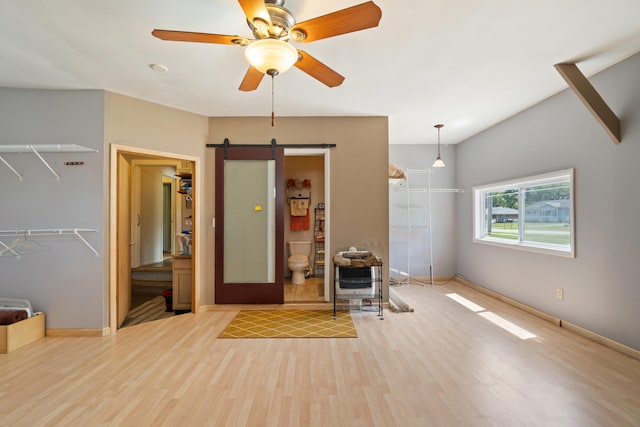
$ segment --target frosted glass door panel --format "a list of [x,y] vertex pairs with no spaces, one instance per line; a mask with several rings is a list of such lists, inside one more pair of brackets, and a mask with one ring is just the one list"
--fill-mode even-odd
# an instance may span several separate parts
[[275,281],[275,164],[275,160],[225,160],[224,168],[224,282],[229,284],[234,283],[270,283]]

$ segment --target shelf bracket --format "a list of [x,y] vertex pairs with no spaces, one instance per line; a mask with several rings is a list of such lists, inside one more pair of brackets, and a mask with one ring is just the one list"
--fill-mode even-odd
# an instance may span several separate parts
[[5,160],[1,155],[0,157],[0,161],[1,161],[16,175],[17,175],[20,181],[23,181],[23,177]]
[[96,257],[100,256],[99,255],[96,249],[81,235],[79,230],[77,229],[73,229],[73,234],[80,240],[93,252]]
[[29,145],[29,149],[38,157],[51,172],[56,178],[56,182],[57,181],[61,180],[59,176],[46,161],[39,153],[33,145]]

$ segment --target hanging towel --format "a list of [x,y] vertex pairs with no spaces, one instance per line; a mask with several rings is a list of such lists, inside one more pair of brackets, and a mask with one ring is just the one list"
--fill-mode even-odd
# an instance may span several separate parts
[[308,211],[308,207],[304,216],[291,216],[291,231],[310,230],[310,217]]
[[290,199],[290,210],[291,216],[304,216],[308,214],[309,200],[307,199]]

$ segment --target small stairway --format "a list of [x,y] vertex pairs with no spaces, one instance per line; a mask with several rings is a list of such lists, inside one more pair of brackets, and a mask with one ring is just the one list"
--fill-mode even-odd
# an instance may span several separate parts
[[132,287],[137,286],[147,286],[171,288],[172,284],[172,271],[170,267],[169,270],[148,270],[144,267],[140,267],[131,270],[131,283]]
[[170,256],[159,263],[137,267],[131,269],[131,285],[132,309],[155,296],[161,295],[163,290],[172,288],[172,264],[173,259]]
[[161,262],[154,264],[137,267],[131,269],[131,309],[127,315],[121,327],[131,326],[176,315],[175,313],[167,308],[165,299],[162,295],[163,291],[167,289],[172,289],[172,279],[173,259],[168,257]]
[[170,288],[172,285],[172,271],[173,267],[172,258],[168,257],[161,262],[153,264],[131,268],[131,286],[148,286]]

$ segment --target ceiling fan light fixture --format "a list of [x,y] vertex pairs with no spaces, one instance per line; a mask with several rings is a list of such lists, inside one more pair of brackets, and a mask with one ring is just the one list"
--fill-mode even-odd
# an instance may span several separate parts
[[251,65],[262,73],[274,74],[280,74],[285,72],[291,68],[298,60],[298,53],[296,48],[287,42],[276,39],[264,39],[254,41],[247,46],[245,50],[245,56],[247,60]]
[[437,124],[433,126],[438,129],[438,140],[437,142],[438,146],[438,150],[437,157],[435,161],[432,166],[432,167],[436,168],[440,168],[445,167],[445,164],[440,155],[440,129],[445,126],[442,124]]

